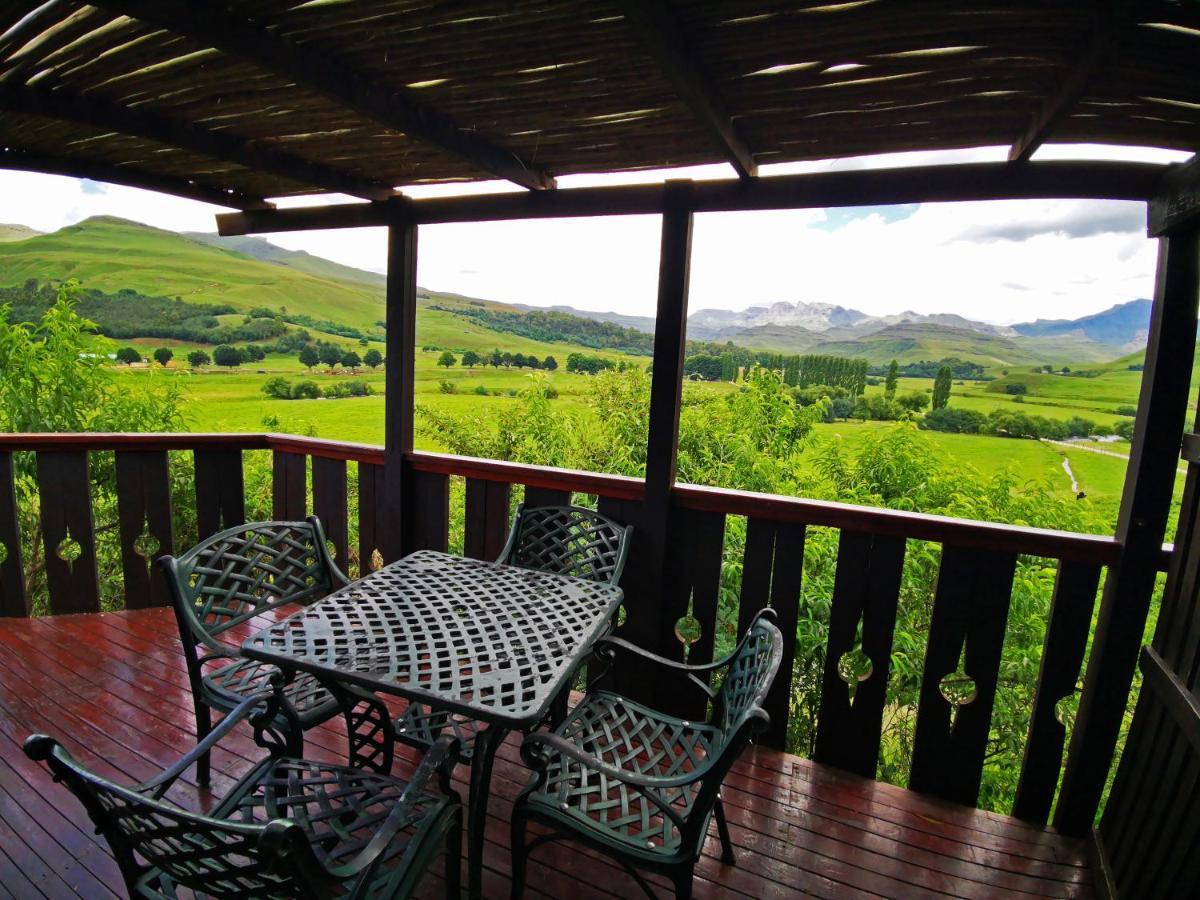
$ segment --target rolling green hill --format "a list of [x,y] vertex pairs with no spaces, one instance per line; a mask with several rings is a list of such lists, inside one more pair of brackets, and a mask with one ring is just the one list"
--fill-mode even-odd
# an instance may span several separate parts
[[0,286],[18,285],[31,278],[42,281],[76,278],[86,285],[112,294],[125,287],[150,296],[181,296],[184,300],[231,305],[239,309],[286,307],[288,311],[368,329],[384,317],[383,290],[379,287],[257,259],[233,250],[214,247],[175,233],[112,217],[95,217],[58,231],[13,243],[0,243]]
[[41,234],[42,233],[23,225],[16,225],[0,224],[0,243],[23,241]]

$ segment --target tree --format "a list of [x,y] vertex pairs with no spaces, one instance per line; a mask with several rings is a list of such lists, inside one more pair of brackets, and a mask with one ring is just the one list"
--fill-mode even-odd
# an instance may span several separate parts
[[196,369],[210,364],[211,360],[209,354],[204,351],[197,350],[190,352],[187,356],[187,362],[191,368]]
[[379,350],[373,348],[366,351],[363,357],[363,362],[369,367],[374,369],[383,363],[383,357]]
[[902,394],[897,398],[897,402],[905,409],[915,413],[924,410],[930,403],[930,397],[922,391],[912,391]]
[[362,360],[356,352],[352,351],[347,351],[341,358],[340,362],[342,366],[353,370],[359,368],[362,364]]
[[546,357],[542,364],[543,368],[549,371],[555,371],[558,367],[558,363],[554,356],[551,355]]
[[469,368],[472,368],[480,363],[481,359],[478,353],[472,350],[466,350],[462,356],[462,365]]
[[127,346],[119,348],[116,352],[116,358],[118,362],[128,365],[142,361],[142,354],[134,347]]
[[897,360],[893,359],[890,364],[885,382],[884,396],[889,401],[894,399],[896,393],[898,382],[898,374],[899,368]]
[[261,346],[254,344],[250,344],[245,347],[244,351],[249,361],[257,362],[265,359],[266,353],[265,349]]
[[849,398],[836,398],[831,401],[830,410],[830,418],[846,420],[853,414],[855,405],[853,400]]
[[448,368],[453,367],[457,362],[457,358],[451,351],[447,350],[442,352],[437,362],[438,365]]
[[495,368],[499,368],[503,362],[503,354],[499,348],[495,348],[490,355],[490,364]]
[[268,397],[275,399],[289,400],[293,397],[291,384],[284,377],[274,377],[266,381],[261,387],[261,391]]
[[932,397],[932,409],[936,411],[947,407],[951,391],[952,373],[951,367],[944,365],[939,370],[935,379]]
[[341,349],[337,344],[329,343],[323,343],[318,346],[319,361],[327,366],[332,367],[338,364],[342,358],[343,353]]
[[317,399],[320,395],[320,390],[316,383],[309,381],[301,381],[294,386],[292,390],[292,399]]
[[168,348],[159,348],[154,351],[153,356],[156,362],[165,367],[173,358],[173,351]]
[[239,348],[228,345],[220,345],[213,350],[213,360],[216,365],[225,366],[231,368],[239,366],[246,362],[246,355],[244,351]]
[[514,364],[515,358],[511,352],[504,352],[501,356],[501,363],[505,368],[509,368]]
[[310,370],[320,362],[320,356],[318,350],[311,345],[306,345],[300,349],[299,358],[299,362]]

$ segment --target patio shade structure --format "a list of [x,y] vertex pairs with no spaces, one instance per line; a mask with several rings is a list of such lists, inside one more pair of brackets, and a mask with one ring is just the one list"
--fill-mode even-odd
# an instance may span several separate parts
[[[701,542],[721,534],[701,513],[778,517],[753,545],[765,555],[761,605],[799,588],[780,561],[803,551],[804,523],[841,526],[887,581],[904,538],[944,532],[924,518],[675,485],[675,460],[694,215],[707,211],[1021,198],[1105,198],[1143,201],[1161,252],[1137,423],[1117,533],[1102,547],[1044,537],[1061,563],[1016,815],[1054,824],[1069,835],[1089,833],[1109,774],[1157,573],[1185,417],[1200,289],[1200,163],[1042,162],[1031,159],[1045,143],[1134,145],[1194,152],[1200,147],[1200,8],[1188,2],[887,2],[745,2],[331,3],[153,0],[7,3],[0,18],[0,167],[73,174],[179,194],[236,209],[218,219],[222,234],[369,226],[388,227],[386,447],[367,470],[382,482],[372,515],[384,560],[437,543],[437,524],[414,510],[445,507],[445,474],[468,474],[490,485],[512,480],[561,495],[563,479],[413,453],[413,395],[418,229],[428,223],[647,213],[663,216],[646,478],[635,484],[598,480],[608,514],[637,527],[629,568],[627,637],[662,654],[680,656],[671,630],[705,574],[672,575],[672,537],[683,528]],[[944,610],[977,600],[983,611],[971,625],[948,612],[931,630],[922,707],[937,705],[937,681],[965,643],[980,653],[977,687],[992,696],[1014,559],[1029,548],[1028,529],[947,527],[938,602]],[[1141,797],[1159,797],[1182,827],[1170,838],[1184,848],[1200,828],[1200,816],[1181,811],[1200,779],[1200,716],[1193,655],[1172,647],[1149,687],[1154,728],[1137,746],[1149,759],[1161,739],[1177,752],[1153,791],[1140,770]],[[919,716],[911,787],[974,804],[988,731],[990,696],[961,725]],[[1008,162],[767,177],[757,173],[769,163],[979,146],[1008,146]],[[818,757],[872,775],[879,747],[845,737],[871,731],[870,715],[842,699],[823,709]],[[729,181],[565,190],[554,186],[558,176],[723,162],[733,167]],[[1055,793],[1064,738],[1053,705],[1075,689],[1101,565],[1108,571],[1060,789]],[[276,471],[282,517],[304,515],[304,446],[263,438],[284,460]],[[0,444],[0,540],[14,546],[5,508],[6,451],[44,449],[46,477],[79,478],[58,442]],[[412,201],[404,186],[495,179],[513,182],[516,193]],[[301,209],[272,209],[271,198],[331,192],[366,201]],[[27,608],[10,575],[21,562],[12,552],[0,573],[0,608],[17,615]],[[830,627],[853,635],[859,616],[886,615],[886,590],[866,588],[865,606]],[[1097,846],[1122,841],[1137,815],[1105,820]],[[496,520],[500,499],[482,488],[474,509]],[[1134,857],[1122,850],[1109,874],[1119,882]],[[78,589],[86,609],[89,586],[59,575],[65,594]],[[360,457],[313,449],[315,483],[318,461]],[[786,678],[769,704],[786,712]],[[1183,572],[1189,548],[1176,550],[1170,566]],[[989,578],[976,592],[962,586],[980,571]]]

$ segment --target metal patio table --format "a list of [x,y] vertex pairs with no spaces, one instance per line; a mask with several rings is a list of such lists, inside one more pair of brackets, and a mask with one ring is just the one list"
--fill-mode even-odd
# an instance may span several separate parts
[[249,638],[242,646],[244,656],[278,666],[286,672],[303,671],[316,676],[338,696],[347,715],[351,760],[381,769],[391,769],[393,731],[387,708],[373,694],[390,694],[488,724],[476,736],[468,813],[468,865],[471,896],[481,894],[482,855],[490,776],[496,750],[509,731],[531,731],[543,721],[559,693],[569,689],[575,673],[620,606],[624,593],[616,587],[570,577],[421,550],[366,576]]

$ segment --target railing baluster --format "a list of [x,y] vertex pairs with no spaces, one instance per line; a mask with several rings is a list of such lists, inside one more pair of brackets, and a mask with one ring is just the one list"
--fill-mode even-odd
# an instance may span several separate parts
[[1066,729],[1057,717],[1057,703],[1074,692],[1081,670],[1101,573],[1101,566],[1062,561],[1058,569],[1043,648],[1040,670],[1020,779],[1012,815],[1044,825],[1048,817],[1062,763]]
[[36,455],[46,572],[52,613],[95,612],[99,610],[99,589],[87,451],[42,451]]
[[[814,759],[872,779],[876,775],[898,600],[905,553],[905,541],[901,538],[844,530],[840,536]],[[854,650],[861,624],[861,652],[871,663],[870,673],[852,686],[842,677],[840,666],[844,655]]]
[[0,549],[0,616],[24,617],[30,614],[30,603],[25,591],[20,527],[18,518],[12,458],[9,452],[0,452]]
[[346,461],[313,456],[312,462],[313,510],[322,523],[327,539],[333,543],[335,563],[345,572],[347,568],[348,549],[347,476]]
[[[174,542],[167,451],[119,451],[115,454],[119,529],[126,608],[135,608],[169,605],[170,601],[165,581],[150,565],[158,556],[174,553]],[[143,534],[149,534],[155,546],[144,548],[138,547]]]
[[449,528],[449,478],[445,475],[422,472],[413,472],[409,507],[406,511],[405,543],[404,552],[409,553],[417,550],[428,549],[445,552],[448,546]]
[[770,717],[770,725],[762,737],[763,744],[781,749],[786,748],[800,597],[802,582],[806,527],[797,523],[780,523],[777,527],[770,595],[771,608],[776,612],[778,626],[783,636],[783,653],[778,674],[764,702],[764,708]]
[[526,506],[533,508],[551,506],[560,506],[571,505],[571,491],[550,489],[533,486],[525,486],[524,501]]
[[771,574],[774,557],[777,523],[766,519],[749,518],[747,524],[739,606],[738,637],[746,633],[755,615],[768,605]]
[[[909,787],[973,807],[977,803],[997,682],[1016,561],[1015,554],[944,545],[928,639],[916,724]],[[943,679],[958,672],[960,658],[964,666],[959,675],[973,682],[973,692],[954,704],[943,695]]]
[[245,524],[245,496],[242,451],[238,449],[198,449],[194,451],[194,465],[198,539],[203,540],[222,530]]
[[509,483],[470,478],[466,478],[465,495],[465,531],[464,552],[467,557],[484,560],[495,560],[503,549],[508,527],[510,492]]
[[[674,605],[685,610],[691,605],[691,615],[699,625],[699,634],[687,654],[689,664],[703,664],[713,660],[718,624],[719,595],[725,530],[725,515],[717,513],[673,509],[672,514],[672,539],[668,544],[669,560],[665,590],[673,592],[678,601]],[[702,721],[707,717],[707,699],[681,677],[679,689],[670,693],[680,701],[672,711],[685,718]]]
[[382,535],[386,526],[383,517],[384,491],[384,466],[361,462],[358,464],[359,508],[359,543],[360,577],[374,570],[376,552],[382,560]]
[[273,451],[273,518],[277,520],[297,521],[305,518],[307,514],[307,486],[306,481],[307,455],[282,451]]

